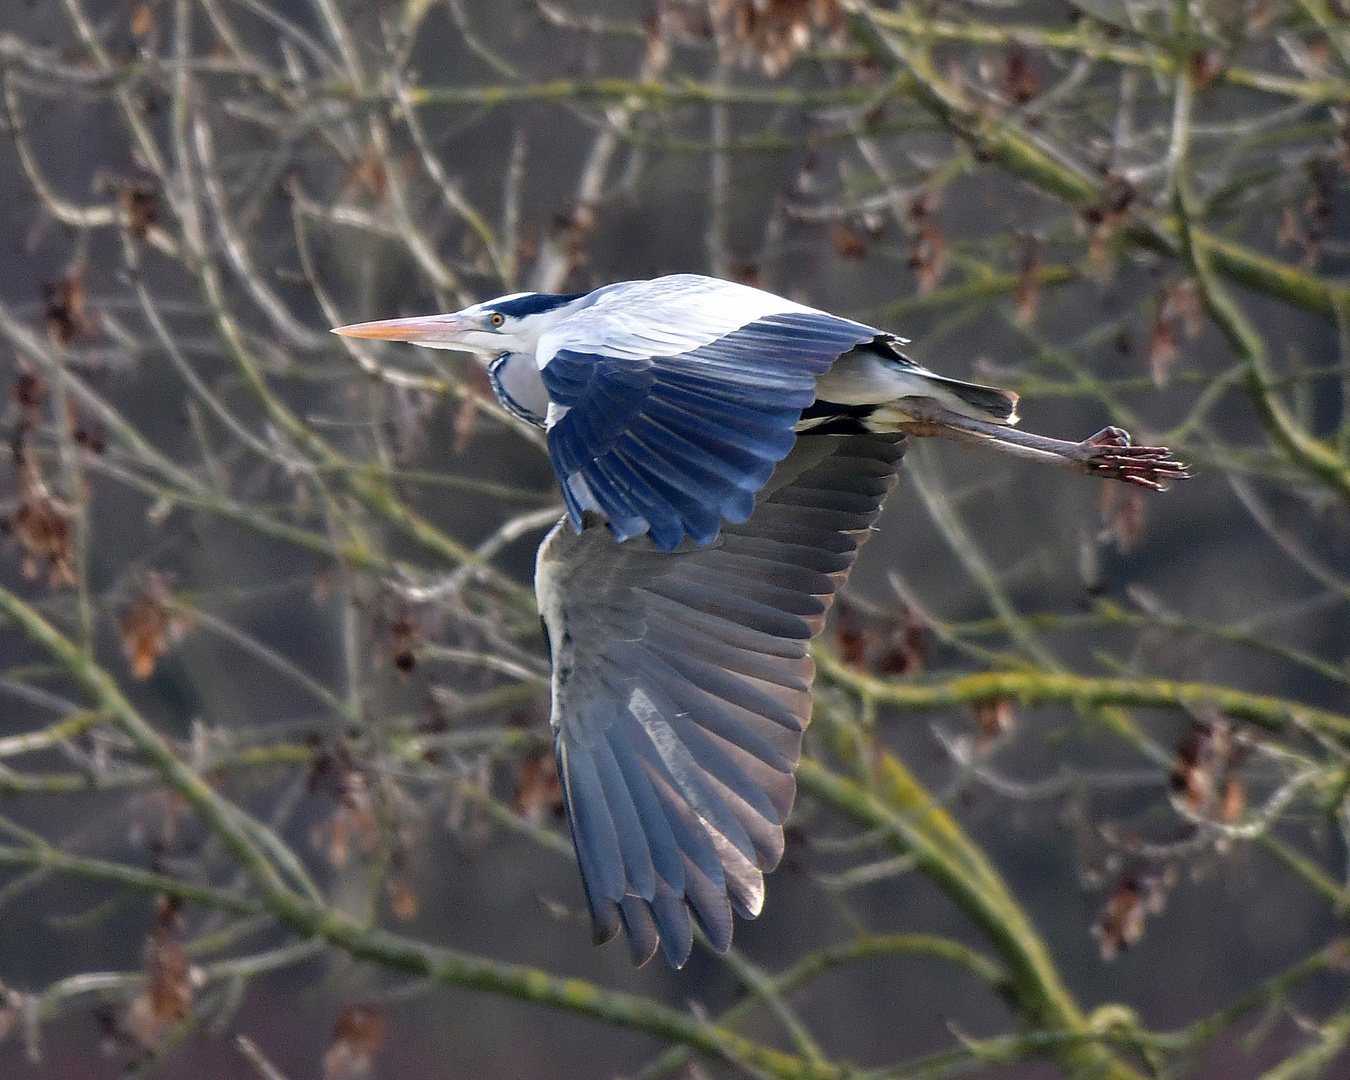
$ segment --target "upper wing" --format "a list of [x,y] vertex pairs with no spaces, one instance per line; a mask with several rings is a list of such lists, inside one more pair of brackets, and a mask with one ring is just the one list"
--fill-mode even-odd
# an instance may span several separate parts
[[722,521],[743,522],[751,514],[755,495],[794,444],[794,424],[815,398],[815,380],[842,353],[879,335],[876,330],[743,285],[692,275],[679,275],[602,289],[595,303],[570,316],[541,336],[536,357],[551,401],[548,426],[549,453],[573,524],[579,530],[584,509],[601,510],[620,541],[646,532],[663,552],[674,549],[687,534],[702,545],[716,537]]
[[578,536],[562,520],[540,547],[535,587],[552,651],[552,721],[559,774],[597,941],[608,940],[623,926],[635,963],[645,962],[660,944],[672,965],[681,966],[692,948],[691,910],[714,947],[724,951],[731,941],[733,908],[746,918],[759,914],[764,894],[763,874],[783,855],[783,824],[792,806],[801,736],[810,718],[814,667],[808,649],[892,485],[904,443],[895,435],[805,436],[777,470],[745,523],[725,526],[716,544],[663,553],[645,538],[622,542],[593,522]]

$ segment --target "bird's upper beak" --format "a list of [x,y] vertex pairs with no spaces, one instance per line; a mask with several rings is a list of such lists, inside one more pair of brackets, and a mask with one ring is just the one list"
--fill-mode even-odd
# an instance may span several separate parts
[[453,346],[461,343],[464,334],[477,328],[471,320],[458,313],[403,318],[359,323],[334,328],[332,332],[346,337],[407,342],[430,346]]

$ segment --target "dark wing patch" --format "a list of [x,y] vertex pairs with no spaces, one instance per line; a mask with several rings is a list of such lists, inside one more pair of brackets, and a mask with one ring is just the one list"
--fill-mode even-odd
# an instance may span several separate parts
[[541,372],[551,400],[568,411],[548,431],[550,455],[573,525],[579,529],[583,509],[603,510],[617,539],[648,533],[656,547],[670,552],[688,535],[701,545],[713,541],[723,522],[744,523],[754,507],[754,496],[794,444],[794,425],[815,397],[815,380],[842,353],[876,335],[869,327],[822,313],[792,312],[765,316],[710,343],[676,356],[628,357],[559,349]]
[[681,966],[691,950],[693,917],[720,951],[731,943],[732,911],[753,918],[763,901],[763,876],[783,855],[783,825],[792,806],[802,734],[810,718],[814,667],[808,649],[894,481],[903,445],[897,436],[867,435],[805,439],[766,489],[746,521],[724,526],[717,544],[663,553],[645,538],[622,543],[594,525],[578,536],[560,522],[541,548],[536,582],[554,650],[553,725],[566,808],[597,940],[605,940],[623,929],[636,962],[645,961],[659,946],[673,965]]

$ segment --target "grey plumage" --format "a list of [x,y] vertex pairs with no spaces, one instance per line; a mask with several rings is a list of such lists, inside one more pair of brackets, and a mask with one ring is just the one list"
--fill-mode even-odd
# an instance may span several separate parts
[[635,963],[647,960],[660,944],[672,965],[683,964],[691,946],[690,911],[718,950],[731,942],[731,914],[758,915],[764,896],[763,876],[783,854],[783,825],[792,806],[802,734],[809,720],[814,666],[808,650],[894,482],[904,444],[898,436],[860,435],[804,438],[777,468],[745,523],[724,526],[716,542],[663,552],[643,538],[619,542],[593,517],[579,535],[559,522],[539,550],[535,583],[553,657],[553,707],[558,765],[567,795],[566,807],[598,941],[625,929]]

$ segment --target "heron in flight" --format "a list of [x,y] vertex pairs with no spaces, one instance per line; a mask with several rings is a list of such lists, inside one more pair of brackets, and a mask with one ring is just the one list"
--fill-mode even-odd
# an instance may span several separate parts
[[714,950],[730,947],[733,912],[751,919],[764,904],[764,876],[781,858],[815,669],[808,650],[894,484],[907,433],[960,439],[1154,489],[1186,473],[1164,448],[1137,447],[1115,427],[1077,444],[1016,431],[1016,394],[938,375],[909,360],[892,334],[742,284],[685,274],[613,284],[582,294],[514,293],[452,313],[337,327],[336,334],[471,352],[485,359],[494,394],[508,412],[542,428],[567,511],[538,549],[534,589],[551,656],[551,725],[565,809],[598,944],[624,931],[635,964],[661,951],[677,969],[690,955],[695,919]]

